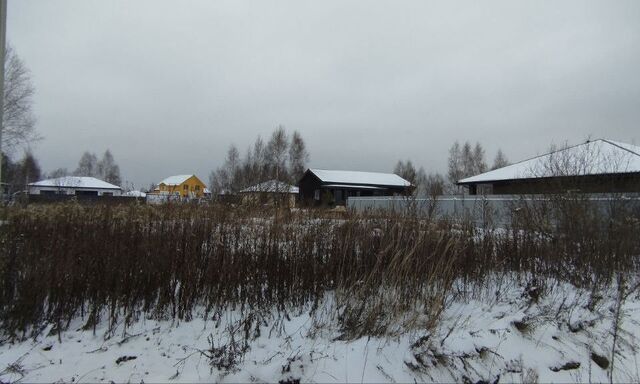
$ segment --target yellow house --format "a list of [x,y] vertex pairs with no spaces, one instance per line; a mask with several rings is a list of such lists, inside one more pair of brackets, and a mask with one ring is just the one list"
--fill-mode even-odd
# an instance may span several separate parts
[[206,186],[199,178],[194,175],[177,175],[175,176],[171,176],[161,181],[158,186],[154,191],[154,193],[162,195],[173,195],[183,197],[200,198],[204,196],[206,188]]

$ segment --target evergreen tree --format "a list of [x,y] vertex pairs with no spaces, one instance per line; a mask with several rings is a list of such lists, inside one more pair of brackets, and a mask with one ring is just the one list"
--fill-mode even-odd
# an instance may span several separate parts
[[306,149],[306,146],[302,137],[297,131],[294,131],[289,148],[289,165],[290,183],[296,184],[303,175],[306,170],[306,164],[309,159],[309,155]]
[[39,164],[37,160],[29,150],[25,155],[25,156],[21,163],[20,170],[20,178],[25,186],[30,183],[38,181],[41,179],[41,170]]

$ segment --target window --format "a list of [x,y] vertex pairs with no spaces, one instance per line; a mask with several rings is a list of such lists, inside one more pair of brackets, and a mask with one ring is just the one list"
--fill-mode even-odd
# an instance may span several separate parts
[[98,191],[84,190],[76,190],[75,193],[76,196],[99,196]]
[[195,191],[199,191],[200,190],[200,186],[198,185],[195,186]]
[[188,191],[189,190],[189,186],[185,184],[183,187],[183,190]]
[[320,200],[320,190],[316,189],[314,192],[314,200]]

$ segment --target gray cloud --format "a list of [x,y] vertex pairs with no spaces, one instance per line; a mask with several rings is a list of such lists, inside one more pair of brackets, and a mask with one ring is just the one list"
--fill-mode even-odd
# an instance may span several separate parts
[[445,171],[448,147],[457,139],[483,142],[490,158],[500,146],[512,161],[541,153],[552,143],[577,142],[589,136],[640,142],[640,22],[640,1],[480,2],[264,1],[259,2],[167,1],[55,1],[9,0],[8,38],[31,69],[37,91],[35,107],[43,140],[34,150],[46,169],[61,167],[74,168],[83,150],[101,152],[110,147],[126,178],[141,187],[172,174],[194,172],[204,178],[222,162],[228,144],[234,143],[244,150],[259,134],[266,135],[279,123],[301,132],[309,145],[312,165],[319,167],[389,171],[399,158],[410,158],[428,170]]

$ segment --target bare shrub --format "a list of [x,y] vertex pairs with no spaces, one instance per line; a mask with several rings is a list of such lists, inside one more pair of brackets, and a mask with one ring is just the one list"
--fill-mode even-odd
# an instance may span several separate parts
[[73,318],[83,318],[86,329],[94,328],[99,321],[107,321],[112,329],[123,323],[126,327],[141,316],[189,321],[197,313],[213,320],[226,310],[240,310],[257,322],[276,311],[280,319],[301,308],[315,309],[330,294],[335,300],[335,314],[346,340],[362,336],[395,334],[407,328],[429,329],[437,325],[440,315],[453,295],[462,298],[488,294],[490,287],[500,287],[507,275],[523,281],[522,290],[533,304],[545,293],[548,278],[580,285],[609,284],[616,271],[637,272],[640,243],[640,222],[620,211],[614,220],[604,220],[577,200],[564,207],[568,211],[554,211],[554,206],[533,207],[523,206],[510,229],[497,230],[488,224],[481,228],[471,223],[411,214],[374,213],[365,215],[315,210],[266,209],[221,204],[201,205],[184,204],[113,206],[66,203],[42,206],[12,207],[5,212],[6,224],[0,226],[0,322],[2,330],[10,337],[21,338],[37,334],[48,324],[53,324],[53,334],[66,330]]

